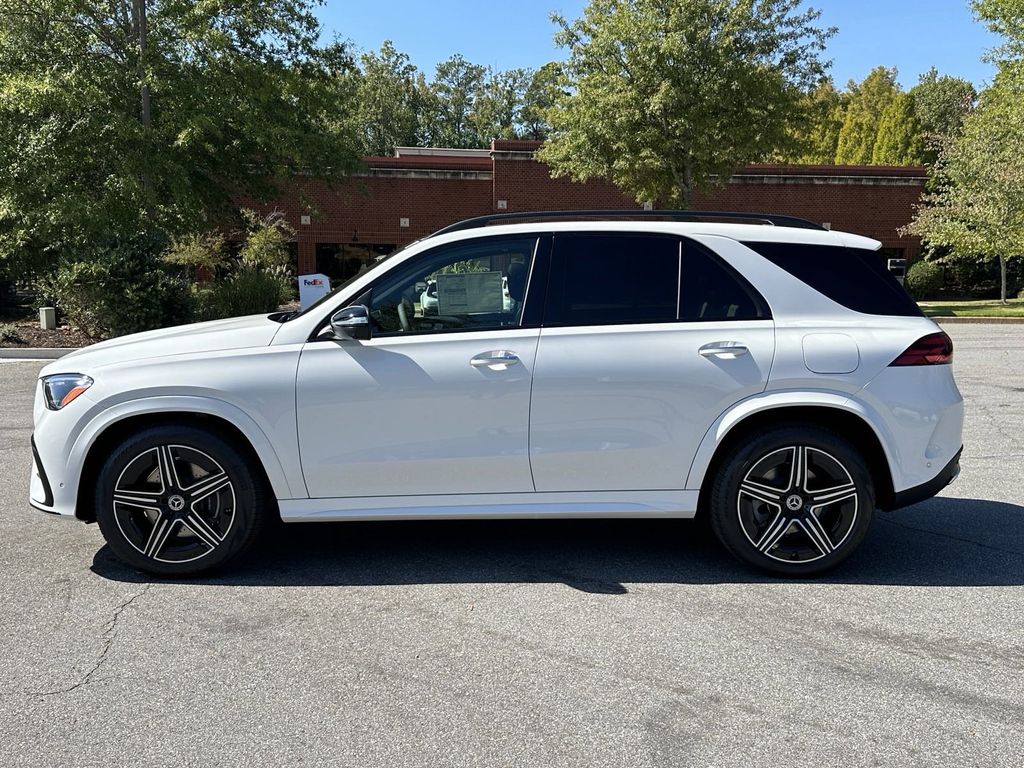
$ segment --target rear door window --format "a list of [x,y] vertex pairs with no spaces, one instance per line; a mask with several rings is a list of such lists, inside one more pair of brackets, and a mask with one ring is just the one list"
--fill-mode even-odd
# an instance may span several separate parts
[[594,232],[555,235],[553,257],[544,321],[544,325],[600,325],[672,322],[678,318],[680,262],[680,242],[678,237]]
[[672,235],[593,232],[556,234],[544,323],[548,326],[608,325],[683,321],[696,322],[714,322],[765,319],[771,317],[767,304],[757,291],[731,267],[699,244]]
[[864,249],[812,244],[796,244],[769,242],[746,242],[745,245],[838,304],[855,311],[874,315],[921,316],[922,312],[904,289],[888,271],[879,252]]

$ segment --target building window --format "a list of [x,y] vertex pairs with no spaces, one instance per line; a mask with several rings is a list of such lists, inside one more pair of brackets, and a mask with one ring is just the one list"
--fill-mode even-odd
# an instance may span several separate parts
[[372,264],[379,258],[392,252],[396,249],[396,244],[373,244],[357,242],[358,243],[317,243],[315,247],[316,272],[327,275],[333,281],[343,281],[351,278]]

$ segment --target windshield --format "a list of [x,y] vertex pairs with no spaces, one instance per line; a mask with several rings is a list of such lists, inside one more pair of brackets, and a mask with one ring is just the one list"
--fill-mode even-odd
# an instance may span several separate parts
[[303,316],[331,299],[339,292],[343,290],[372,271],[379,269],[381,265],[392,259],[396,255],[405,251],[418,240],[376,260],[372,265],[364,265],[360,272],[336,286],[328,293],[306,308],[283,317],[279,319],[284,322]]

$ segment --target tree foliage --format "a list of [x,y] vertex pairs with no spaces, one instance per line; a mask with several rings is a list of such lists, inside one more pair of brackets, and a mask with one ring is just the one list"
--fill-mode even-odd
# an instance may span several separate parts
[[487,71],[486,67],[468,61],[459,53],[437,64],[434,77],[424,96],[423,132],[428,144],[435,146],[466,148],[481,146],[482,140],[478,136],[472,119],[477,95],[482,88]]
[[476,136],[484,140],[488,145],[492,138],[505,139],[519,138],[525,96],[533,76],[533,70],[519,68],[503,71],[487,70],[477,89],[470,119]]
[[221,232],[190,233],[172,242],[161,258],[168,264],[185,268],[193,278],[201,273],[212,274],[225,263],[228,256],[226,240]]
[[984,22],[991,31],[1003,38],[1003,44],[992,52],[990,58],[999,61],[1019,61],[1024,58],[1024,0],[972,0],[972,7],[977,18]]
[[361,70],[357,79],[355,119],[356,131],[360,139],[362,152],[367,155],[390,156],[397,146],[413,146],[419,142],[422,93],[417,81],[418,72],[407,54],[397,51],[390,40],[385,40],[379,52],[366,52],[360,58]]
[[966,114],[972,109],[977,98],[977,93],[970,81],[950,76],[941,76],[933,66],[928,72],[921,75],[918,83],[909,92],[914,102],[914,111],[925,145],[923,161],[931,163],[937,158],[938,146],[946,139],[956,136],[959,132]]
[[991,87],[981,94],[978,108],[964,119],[962,133],[944,143],[933,171],[933,191],[926,196],[908,231],[921,236],[933,246],[945,246],[952,249],[954,256],[980,256],[999,260],[1001,271],[1001,299],[1006,300],[1006,265],[1009,258],[1024,254],[1024,130],[1024,79],[1013,68],[1000,71]]
[[840,132],[843,126],[848,98],[846,94],[837,91],[831,78],[823,78],[805,98],[805,110],[799,119],[793,121],[792,129],[794,140],[792,148],[779,154],[776,159],[791,162],[813,164],[832,164],[835,160]]
[[872,152],[871,163],[877,165],[915,165],[923,162],[925,149],[923,132],[916,116],[914,97],[909,93],[897,93],[882,113],[879,123],[877,135]]
[[946,138],[956,135],[965,116],[978,97],[972,84],[964,79],[939,74],[935,67],[919,77],[919,82],[908,92],[903,92],[897,83],[895,70],[879,66],[861,83],[849,82],[845,90],[837,91],[829,78],[825,78],[805,96],[806,109],[802,120],[794,120],[789,127],[795,141],[793,148],[770,157],[774,161],[806,163],[873,164],[932,164],[937,156],[937,147]]
[[385,41],[380,50],[363,53],[354,72],[343,72],[342,79],[354,81],[355,106],[350,123],[359,140],[362,153],[369,155],[391,155],[398,146],[426,145],[460,148],[488,148],[492,139],[544,139],[548,132],[548,113],[561,93],[561,69],[559,63],[550,63],[537,70],[522,68],[499,70],[474,63],[459,55],[454,55],[436,65],[434,75],[430,79],[412,63],[408,55],[395,49],[391,41]]
[[851,82],[847,87],[850,94],[843,125],[838,138],[835,162],[841,164],[862,165],[871,164],[882,115],[898,93],[897,70],[884,67],[875,67],[860,85]]
[[337,74],[353,66],[344,46],[320,47],[318,26],[307,0],[5,0],[0,0],[0,177],[0,264],[21,256],[20,270],[41,262],[43,257],[69,258],[97,244],[151,230],[174,236],[203,228],[229,212],[232,198],[240,193],[269,199],[298,171],[334,180],[358,165],[355,140],[340,128],[346,104]]
[[150,235],[134,235],[83,250],[75,261],[60,264],[40,287],[44,298],[59,309],[72,325],[95,340],[189,322],[192,318],[194,308],[188,282],[172,273],[159,261],[159,253],[165,245],[161,237]]
[[596,177],[608,178],[633,198],[689,207],[694,189],[728,177],[736,167],[764,157],[793,141],[786,125],[804,109],[804,93],[824,75],[825,63],[818,57],[832,31],[815,26],[820,13],[812,9],[800,11],[801,0],[591,0],[581,18],[571,23],[557,15],[553,17],[560,29],[555,40],[569,51],[565,69],[569,92],[550,113],[553,134],[540,153],[555,174],[581,180]]
[[523,105],[520,114],[522,125],[522,138],[534,140],[545,140],[551,131],[549,121],[551,111],[566,94],[565,76],[562,65],[557,62],[549,62],[534,72],[529,85],[524,95]]

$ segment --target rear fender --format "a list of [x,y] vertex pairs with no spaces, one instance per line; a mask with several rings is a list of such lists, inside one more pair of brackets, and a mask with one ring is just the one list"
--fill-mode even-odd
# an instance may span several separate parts
[[883,421],[869,406],[844,394],[826,391],[773,391],[751,397],[739,402],[722,413],[707,431],[700,444],[689,469],[685,489],[700,489],[717,450],[730,432],[750,416],[776,409],[791,407],[836,409],[857,416],[870,427],[878,439],[884,453],[890,476],[895,484],[899,481],[898,458],[891,453],[891,446],[894,442]]

